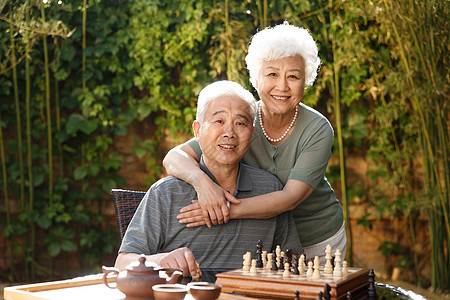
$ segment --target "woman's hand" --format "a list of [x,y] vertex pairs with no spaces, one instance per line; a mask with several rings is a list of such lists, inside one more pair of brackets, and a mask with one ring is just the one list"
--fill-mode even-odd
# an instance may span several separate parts
[[[192,223],[190,227],[201,226],[199,225],[206,225],[211,228],[211,223],[214,225],[226,223],[229,221],[230,215],[229,208],[226,201],[228,201],[233,204],[239,204],[240,202],[231,194],[215,183],[207,177],[209,179],[202,182],[201,186],[195,187],[199,198],[197,203],[186,207],[181,210],[180,220],[184,220],[184,223]],[[203,222],[201,222],[200,217],[201,215],[203,218]],[[184,213],[188,213],[185,216]]]
[[193,204],[187,206],[181,209],[179,215],[177,215],[177,219],[179,220],[179,223],[186,224],[187,224],[186,227],[195,227],[199,226],[206,225],[201,208],[198,202],[198,200],[192,200]]

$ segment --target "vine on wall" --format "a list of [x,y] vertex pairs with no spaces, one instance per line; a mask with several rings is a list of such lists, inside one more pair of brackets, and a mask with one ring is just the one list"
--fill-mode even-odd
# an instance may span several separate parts
[[[251,90],[244,62],[249,38],[260,28],[281,23],[285,18],[292,24],[308,28],[318,43],[322,64],[317,83],[306,91],[304,101],[328,115],[338,135],[334,151],[341,158],[337,173],[331,165],[327,175],[333,184],[339,184],[345,209],[355,196],[370,203],[383,215],[407,219],[410,225],[407,231],[411,241],[410,249],[401,253],[407,262],[403,266],[417,271],[420,266],[415,239],[415,216],[429,217],[434,269],[430,284],[435,288],[445,289],[449,282],[449,177],[448,94],[449,80],[445,76],[448,57],[448,6],[439,1],[338,1],[272,1],[268,0],[226,1],[114,1],[102,0],[46,1],[28,0],[24,2],[9,0],[0,5],[0,124],[0,140],[3,199],[0,210],[7,217],[2,222],[2,234],[9,242],[10,280],[17,279],[16,265],[26,270],[23,280],[34,281],[37,273],[52,277],[55,262],[67,261],[70,252],[80,253],[78,266],[97,266],[105,253],[111,253],[117,242],[113,228],[105,228],[102,210],[111,188],[127,184],[118,174],[123,159],[113,150],[114,136],[127,135],[127,126],[133,122],[151,119],[158,129],[153,140],[137,141],[132,150],[139,158],[146,157],[150,183],[159,176],[160,167],[156,166],[157,144],[162,140],[166,129],[173,135],[189,133],[195,114],[196,98],[202,87],[215,80],[226,79],[235,80]],[[373,179],[370,188],[346,185],[345,158],[355,150],[367,155],[371,170],[367,175]],[[46,236],[43,240],[50,258],[50,267],[38,264],[36,248],[37,236]],[[387,253],[402,241],[394,241],[394,245],[379,250]],[[417,283],[423,280],[421,272],[416,272]],[[359,223],[370,226],[365,219]]]

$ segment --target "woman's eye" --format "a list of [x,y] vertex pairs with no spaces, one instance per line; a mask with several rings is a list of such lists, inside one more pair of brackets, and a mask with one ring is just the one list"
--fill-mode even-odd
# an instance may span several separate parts
[[274,73],[268,73],[267,76],[270,77],[276,76],[276,74]]

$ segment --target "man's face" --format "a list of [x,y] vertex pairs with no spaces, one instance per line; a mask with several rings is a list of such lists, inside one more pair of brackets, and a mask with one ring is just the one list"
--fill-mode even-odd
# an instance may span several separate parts
[[236,96],[222,96],[210,102],[204,117],[203,125],[200,127],[199,122],[194,122],[194,132],[197,139],[203,152],[203,158],[208,168],[226,166],[236,166],[244,155],[250,145],[253,129],[253,122],[248,104]]

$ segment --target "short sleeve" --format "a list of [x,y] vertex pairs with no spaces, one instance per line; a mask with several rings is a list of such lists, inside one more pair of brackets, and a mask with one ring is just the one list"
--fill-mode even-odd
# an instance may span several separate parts
[[304,142],[298,144],[299,150],[299,154],[291,171],[288,179],[295,179],[306,183],[310,185],[315,189],[324,178],[329,159],[331,158],[331,154],[333,141],[333,129],[327,120],[323,119],[315,125],[308,128],[310,132],[307,136],[311,137]]
[[201,157],[202,153],[202,151],[196,138],[193,138],[188,141],[187,140],[187,144],[191,147],[198,157],[199,158]]

